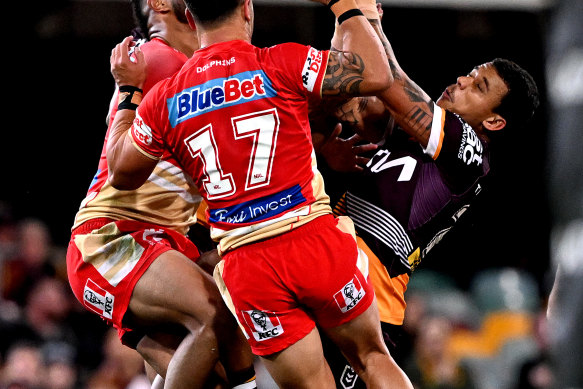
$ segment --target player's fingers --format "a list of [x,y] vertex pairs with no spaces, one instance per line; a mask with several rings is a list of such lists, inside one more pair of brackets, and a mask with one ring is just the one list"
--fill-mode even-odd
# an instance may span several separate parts
[[370,160],[370,158],[367,158],[358,156],[355,158],[357,165],[357,166],[361,167],[366,165]]
[[140,47],[141,46],[137,46],[134,52],[134,54],[136,58],[137,61],[136,62],[141,64],[144,60],[145,61],[143,52]]
[[327,138],[325,143],[329,143],[333,141],[339,136],[342,131],[342,124],[340,123],[338,123],[328,138]]
[[351,149],[353,150],[354,154],[362,154],[370,151],[375,150],[378,148],[378,145],[374,144],[366,144],[364,145],[355,146]]
[[338,137],[342,131],[342,125],[341,123],[337,123],[331,135],[332,138]]
[[347,143],[348,142],[352,145],[354,145],[363,139],[362,138],[359,134],[354,134],[354,135],[347,139]]

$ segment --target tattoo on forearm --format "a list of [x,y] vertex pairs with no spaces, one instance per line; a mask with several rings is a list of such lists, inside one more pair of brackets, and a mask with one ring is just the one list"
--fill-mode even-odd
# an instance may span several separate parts
[[355,126],[358,124],[358,120],[355,114],[355,110],[353,108],[349,107],[342,106],[337,110],[336,115],[337,119],[344,123],[345,123],[351,126]]
[[389,66],[391,70],[391,72],[395,81],[401,81],[402,79],[402,77],[399,71],[395,61],[390,57],[389,56],[388,63],[389,61]]
[[358,95],[360,92],[360,85],[364,79],[363,74],[365,66],[364,62],[360,56],[354,53],[344,52],[330,52],[329,61],[328,60],[326,75],[323,82],[322,93],[326,95]]
[[368,106],[369,101],[369,97],[367,96],[363,96],[359,98],[358,99],[359,102],[358,107],[358,112],[364,112]]
[[380,20],[376,19],[368,19],[373,28],[376,32],[379,37],[388,60],[392,75],[395,80],[401,80],[402,78],[398,71],[398,67],[395,58],[394,53],[386,35],[382,27]]
[[410,128],[419,133],[424,132],[430,132],[432,124],[433,118],[434,109],[432,104],[427,103],[422,105],[417,105],[408,112],[405,117],[406,121]]
[[408,96],[410,101],[415,102],[424,102],[428,104],[428,106],[431,101],[430,99],[428,100],[424,98],[425,94],[415,83],[410,80],[407,80],[404,86],[404,89]]

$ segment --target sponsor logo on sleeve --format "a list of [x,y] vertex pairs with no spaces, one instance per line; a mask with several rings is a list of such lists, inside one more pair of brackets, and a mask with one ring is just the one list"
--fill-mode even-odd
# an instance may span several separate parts
[[144,123],[143,119],[136,112],[136,116],[134,120],[132,129],[133,135],[135,139],[143,144],[148,145],[152,144],[152,129]]
[[114,304],[114,296],[98,285],[90,279],[88,279],[85,286],[83,294],[84,305],[89,309],[108,319],[112,319]]
[[242,315],[245,323],[252,333],[255,340],[259,342],[276,337],[284,333],[283,328],[279,319],[273,312],[268,312],[257,310],[251,310],[247,311],[242,311]]
[[310,48],[303,68],[302,75],[302,81],[304,86],[309,92],[313,92],[315,84],[321,69],[323,65],[323,56],[322,52],[313,48]]
[[181,91],[167,100],[170,124],[174,127],[178,124],[184,121],[202,114],[243,103],[276,96],[277,94],[273,88],[271,82],[263,71],[258,70],[239,73],[226,78],[217,78]]
[[334,295],[334,298],[338,306],[343,313],[345,313],[354,308],[362,299],[366,293],[359,280],[356,275],[355,275],[351,281],[346,284],[343,288]]
[[475,162],[478,166],[482,164],[482,158],[484,149],[482,144],[480,140],[475,132],[468,123],[464,123],[462,137],[460,147],[458,153],[458,158],[464,161],[468,165],[470,165]]

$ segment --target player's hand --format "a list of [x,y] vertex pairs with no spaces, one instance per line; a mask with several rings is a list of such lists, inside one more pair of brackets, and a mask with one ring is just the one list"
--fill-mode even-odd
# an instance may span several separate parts
[[139,46],[136,45],[131,36],[127,37],[113,49],[110,58],[111,72],[115,81],[118,86],[129,85],[142,88],[146,77],[146,63],[144,55]]
[[360,135],[356,134],[347,139],[339,138],[342,131],[342,126],[339,122],[331,134],[321,147],[320,152],[325,159],[327,163],[333,170],[341,172],[355,172],[362,171],[365,165],[369,162],[370,158],[361,156],[370,151],[377,149],[378,145],[369,143],[361,145],[356,145],[363,140]]

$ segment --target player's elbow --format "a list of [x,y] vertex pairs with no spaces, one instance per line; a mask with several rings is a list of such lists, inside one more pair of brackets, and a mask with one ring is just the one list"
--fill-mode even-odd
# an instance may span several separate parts
[[393,83],[393,78],[390,72],[378,71],[380,72],[374,72],[366,78],[366,87],[364,91],[363,95],[377,95],[390,88]]
[[125,174],[122,172],[116,172],[109,170],[108,180],[112,187],[118,190],[133,190],[137,189],[142,185],[143,181],[141,183],[137,180],[133,179],[131,175]]

